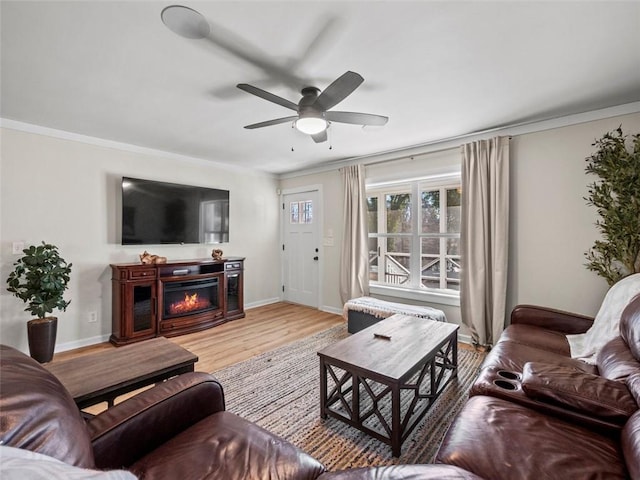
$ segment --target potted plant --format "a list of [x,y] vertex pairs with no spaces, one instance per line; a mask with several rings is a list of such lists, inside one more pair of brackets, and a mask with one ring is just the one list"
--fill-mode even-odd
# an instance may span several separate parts
[[630,143],[620,127],[614,131],[607,133],[593,144],[598,150],[587,159],[586,173],[599,176],[599,181],[589,184],[587,202],[595,207],[600,218],[595,224],[604,239],[595,241],[594,246],[585,254],[588,261],[587,268],[601,276],[611,285],[629,275],[640,272],[640,134],[633,135]]
[[14,269],[7,278],[7,290],[27,304],[25,310],[38,318],[30,320],[27,324],[28,339],[30,355],[40,363],[50,362],[53,357],[57,330],[57,318],[53,316],[46,316],[56,309],[65,311],[70,302],[63,298],[64,293],[68,286],[72,264],[68,264],[59,254],[58,248],[54,245],[43,242],[38,246],[31,246],[23,250],[24,255],[14,263]]

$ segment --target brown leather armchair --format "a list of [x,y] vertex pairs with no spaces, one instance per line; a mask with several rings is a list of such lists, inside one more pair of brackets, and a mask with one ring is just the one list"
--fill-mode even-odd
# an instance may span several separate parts
[[85,422],[71,397],[57,379],[32,359],[10,347],[0,345],[0,432],[2,444],[25,449],[51,456],[71,465],[101,469],[126,469],[143,478],[287,478],[314,479],[326,470],[323,465],[291,444],[259,427],[225,410],[223,388],[211,375],[200,373],[185,374],[158,385],[127,400]]

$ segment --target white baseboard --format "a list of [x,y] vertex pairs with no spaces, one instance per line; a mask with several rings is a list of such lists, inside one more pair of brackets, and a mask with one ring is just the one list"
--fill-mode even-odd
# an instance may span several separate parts
[[281,300],[280,298],[276,297],[274,298],[261,300],[257,302],[252,302],[244,305],[244,309],[247,310],[254,308],[280,302]]
[[320,310],[324,312],[336,314],[342,316],[343,312],[342,309],[336,308],[337,307],[325,306],[327,305],[323,306],[318,310]]
[[58,353],[79,348],[83,347],[107,342],[109,340],[110,334],[103,334],[103,335],[91,337],[75,341],[68,342],[56,345],[54,352]]
[[462,343],[469,344],[470,344],[471,346],[472,342],[470,335],[463,334],[459,334],[458,337],[458,341]]

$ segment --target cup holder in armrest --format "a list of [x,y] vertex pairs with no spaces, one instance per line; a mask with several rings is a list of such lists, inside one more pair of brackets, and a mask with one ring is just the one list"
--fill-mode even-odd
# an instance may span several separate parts
[[501,377],[510,380],[520,380],[520,374],[514,372],[508,371],[500,370],[496,373]]
[[493,380],[493,384],[500,388],[507,390],[511,390],[512,391],[517,389],[518,388],[517,384],[511,381],[501,379]]

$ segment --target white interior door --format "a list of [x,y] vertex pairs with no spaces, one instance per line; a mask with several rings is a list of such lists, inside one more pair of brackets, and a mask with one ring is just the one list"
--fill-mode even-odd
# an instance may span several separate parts
[[284,193],[283,198],[283,297],[285,301],[311,306],[317,308],[319,307],[319,228],[320,210],[318,189],[306,192]]

